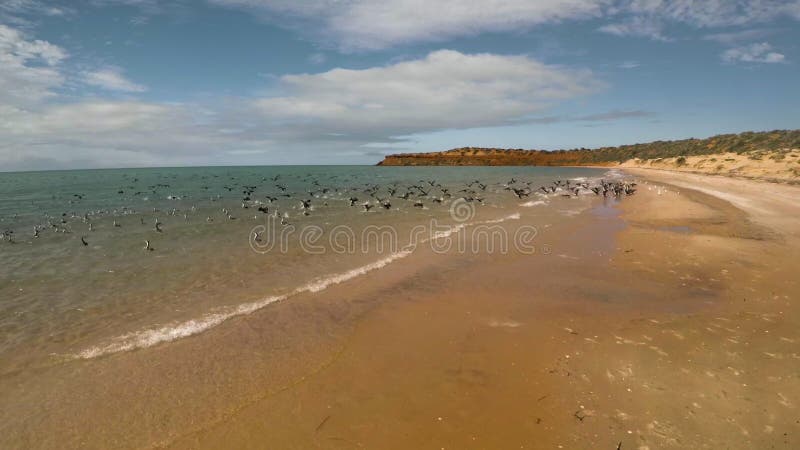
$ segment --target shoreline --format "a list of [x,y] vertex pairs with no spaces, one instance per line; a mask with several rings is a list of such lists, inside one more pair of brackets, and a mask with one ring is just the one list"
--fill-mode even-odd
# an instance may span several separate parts
[[[468,286],[437,291],[419,299],[383,305],[362,320],[335,361],[322,372],[291,391],[253,405],[217,427],[191,434],[173,443],[176,449],[221,444],[255,432],[283,445],[350,447],[395,443],[391,448],[414,446],[467,446],[612,447],[651,448],[719,447],[742,448],[788,442],[796,427],[793,417],[781,417],[794,406],[786,400],[799,391],[790,361],[763,371],[765,354],[785,355],[796,338],[795,321],[777,324],[766,320],[776,315],[762,298],[743,307],[727,297],[748,287],[736,281],[761,261],[765,244],[772,256],[791,260],[781,242],[748,234],[759,230],[749,226],[742,210],[708,194],[668,186],[660,196],[652,192],[621,204],[621,217],[630,224],[617,232],[616,249],[593,255],[592,265],[607,260],[614,271],[635,271],[648,282],[626,287],[635,291],[634,296],[619,289],[625,276],[606,284],[593,280],[596,291],[556,284],[557,290],[519,282],[526,270],[519,263],[496,261],[500,268],[481,267],[458,278]],[[478,284],[465,281],[478,275],[497,280],[511,300],[501,300]],[[731,256],[749,263],[717,279],[714,272],[729,263]],[[748,335],[757,348],[729,354]],[[582,241],[562,255],[570,265],[586,241]],[[686,232],[662,228],[665,223],[688,224],[696,229]],[[796,290],[796,285],[761,284],[769,297],[775,288]],[[680,355],[694,353],[713,341],[708,355],[698,354],[681,363]],[[300,405],[319,412],[315,420],[292,409]],[[759,386],[758,373],[770,373],[772,386]],[[777,342],[764,342],[765,330],[781,334]],[[533,286],[538,298],[531,304],[523,299]],[[636,300],[636,291],[650,295],[644,303]],[[282,424],[278,427],[263,424],[264,417]],[[372,353],[377,341],[381,343],[381,356]],[[519,345],[525,343],[537,343],[529,352]],[[734,360],[720,368],[719,357]],[[751,401],[769,413],[756,412]],[[516,270],[513,275],[503,279],[502,273]]]
[[749,219],[775,229],[781,233],[796,237],[800,236],[800,223],[797,219],[800,215],[800,187],[786,183],[778,183],[762,179],[748,179],[719,175],[691,173],[655,169],[623,168],[624,172],[644,177],[653,181],[667,183],[680,188],[697,190],[729,202],[746,213]]
[[[594,206],[549,228],[560,209],[524,208],[523,218],[503,225],[510,230],[525,224],[536,224],[552,254],[434,254],[425,250],[398,261],[392,270],[355,278],[225,322],[207,332],[161,345],[72,364],[52,380],[54,389],[45,402],[31,396],[31,411],[16,411],[32,433],[16,444],[56,448],[69,443],[100,447],[113,443],[123,447],[215,448],[265,442],[280,448],[536,447],[681,448],[750,448],[798,442],[793,398],[800,398],[800,383],[795,372],[800,313],[791,302],[800,292],[791,267],[800,239],[798,188],[734,180],[721,184],[695,175],[622,170],[642,177],[637,194],[616,205],[592,197]],[[71,424],[68,430],[33,442],[37,425],[49,429],[54,424]],[[41,418],[33,405],[46,405],[52,415]],[[136,423],[135,428],[120,429],[119,423]]]
[[[795,186],[800,185],[800,179],[793,180],[791,179],[760,176],[749,176],[745,174],[725,173],[720,173],[698,170],[682,169],[673,168],[673,169],[661,167],[646,167],[639,165],[624,165],[624,163],[613,167],[620,170],[648,171],[658,173],[665,172],[681,174],[687,174],[698,175],[708,177],[727,178],[784,185]],[[606,166],[590,166],[597,168],[609,168]]]

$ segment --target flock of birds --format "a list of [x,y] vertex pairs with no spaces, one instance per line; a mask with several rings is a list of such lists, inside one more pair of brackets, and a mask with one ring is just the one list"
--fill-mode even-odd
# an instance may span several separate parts
[[[170,183],[151,184],[145,189],[137,188],[139,178],[123,175],[129,185],[117,189],[115,203],[137,199],[146,202],[152,197],[166,200],[145,213],[127,205],[114,209],[99,208],[77,212],[75,207],[85,202],[88,194],[74,193],[52,198],[72,207],[73,211],[65,211],[57,215],[45,214],[33,225],[30,237],[37,240],[45,232],[57,234],[78,234],[81,246],[90,246],[90,234],[96,230],[95,223],[107,225],[110,217],[111,223],[107,230],[123,229],[123,216],[139,215],[138,228],[158,235],[166,232],[161,218],[167,217],[188,223],[202,211],[207,223],[238,220],[234,205],[239,203],[241,216],[258,219],[267,215],[279,220],[282,225],[289,225],[290,218],[310,215],[314,211],[334,204],[345,205],[363,211],[402,209],[403,205],[426,210],[428,205],[444,205],[456,199],[485,205],[487,195],[501,195],[508,191],[519,199],[523,199],[535,193],[539,195],[572,197],[584,194],[619,197],[631,195],[636,191],[636,183],[600,180],[596,183],[568,180],[557,180],[548,185],[536,186],[533,181],[523,181],[512,178],[506,182],[491,183],[475,180],[455,186],[446,186],[436,180],[420,180],[416,183],[393,182],[383,186],[373,183],[355,183],[355,179],[344,179],[335,175],[328,177],[326,186],[314,175],[295,175],[296,181],[307,189],[301,190],[288,188],[293,184],[280,175],[265,177],[255,184],[240,181],[236,176],[230,176],[218,192],[210,194],[213,179],[220,179],[221,175],[205,175],[200,177],[202,196],[165,194],[172,188]],[[3,227],[0,232],[0,242],[15,244],[17,234],[13,228]],[[142,247],[146,252],[155,250],[148,237]],[[195,197],[209,200],[199,207]],[[163,208],[170,202],[176,202],[179,206]],[[20,216],[13,214],[10,222],[15,223]],[[214,207],[216,201],[226,205]],[[234,204],[235,193],[241,194]],[[0,219],[0,226],[9,220]],[[126,221],[126,228],[132,225]]]

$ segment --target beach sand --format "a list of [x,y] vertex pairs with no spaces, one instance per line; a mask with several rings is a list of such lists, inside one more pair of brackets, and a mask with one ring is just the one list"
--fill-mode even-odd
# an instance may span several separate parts
[[569,230],[573,243],[555,243],[553,274],[539,260],[524,262],[509,257],[456,274],[419,275],[458,280],[430,293],[398,288],[408,296],[389,303],[362,320],[336,359],[325,370],[297,386],[260,401],[214,427],[176,440],[176,447],[218,446],[234,442],[236,446],[257,447],[260,437],[281,447],[450,448],[618,448],[793,448],[798,444],[800,383],[798,310],[792,302],[797,296],[796,260],[799,197],[795,188],[728,179],[723,182],[692,175],[648,172],[638,195],[622,203],[622,219],[631,225],[618,232],[615,248],[604,249],[583,230]]
[[[320,448],[796,448],[800,443],[800,319],[797,253],[800,246],[800,191],[797,187],[667,172],[630,170],[640,181],[638,193],[617,205],[598,205],[553,230],[546,214],[534,220],[539,232],[536,254],[484,252],[465,254],[419,250],[393,268],[275,305],[192,338],[71,366],[52,376],[52,395],[45,400],[34,397],[5,424],[5,445],[27,447]],[[19,380],[14,392],[42,392]],[[505,223],[510,232],[524,223]]]

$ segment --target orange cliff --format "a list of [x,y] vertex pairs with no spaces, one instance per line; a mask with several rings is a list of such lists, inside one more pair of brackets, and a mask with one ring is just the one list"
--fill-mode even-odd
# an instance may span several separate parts
[[608,162],[584,162],[587,155],[583,152],[589,152],[592,150],[553,151],[465,147],[441,152],[421,153],[411,153],[388,155],[376,165],[383,166],[522,166],[528,165],[543,166],[588,165],[616,165],[616,163]]

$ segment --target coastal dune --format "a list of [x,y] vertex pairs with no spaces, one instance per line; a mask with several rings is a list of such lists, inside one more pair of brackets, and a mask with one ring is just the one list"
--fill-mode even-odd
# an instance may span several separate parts
[[618,167],[642,169],[652,169],[677,172],[724,176],[738,178],[795,184],[800,183],[800,149],[788,149],[781,152],[767,152],[729,153],[650,159],[630,159],[621,163]]

